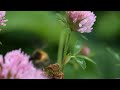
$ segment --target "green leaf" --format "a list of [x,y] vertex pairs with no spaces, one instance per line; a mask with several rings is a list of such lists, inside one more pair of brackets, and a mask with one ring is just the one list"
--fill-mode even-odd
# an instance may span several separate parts
[[66,18],[62,15],[58,13],[56,13],[57,19],[58,19],[64,22],[65,24],[66,22]]
[[63,18],[63,16],[61,14],[57,13],[56,14],[57,18],[62,20]]
[[59,22],[64,28],[68,28],[67,21],[66,19],[62,14],[56,13],[56,16]]
[[79,70],[80,65],[78,63],[77,64],[75,60],[71,59],[69,63],[73,66],[75,70]]
[[80,51],[81,45],[80,41],[77,41],[74,47],[73,54],[75,55],[79,53]]
[[76,56],[79,57],[89,61],[95,64],[96,64],[93,60],[87,57],[82,55],[80,55]]
[[75,59],[78,64],[84,69],[86,68],[86,64],[85,60],[79,57],[76,57]]
[[88,38],[81,34],[81,37],[86,40],[88,40]]
[[65,30],[66,34],[66,35],[71,32],[70,28],[65,28],[66,32]]
[[64,65],[68,63],[71,59],[71,57],[69,53],[64,59],[63,63]]
[[120,61],[120,55],[109,48],[106,48],[108,52],[112,54],[116,59]]

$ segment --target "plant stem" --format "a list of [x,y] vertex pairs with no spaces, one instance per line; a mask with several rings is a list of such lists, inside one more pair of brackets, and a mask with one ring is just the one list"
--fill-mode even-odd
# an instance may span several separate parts
[[65,34],[65,30],[63,31],[62,32],[60,36],[59,46],[58,51],[58,57],[57,61],[60,66],[61,66],[62,62],[63,54],[64,42]]
[[71,35],[71,31],[67,33],[67,36],[65,44],[64,53],[64,58],[66,55],[68,50],[70,37]]
[[[71,35],[71,31],[67,33],[67,36],[65,44],[64,52],[63,61],[66,56],[68,51],[70,39]],[[63,62],[62,63],[62,72],[64,68]]]

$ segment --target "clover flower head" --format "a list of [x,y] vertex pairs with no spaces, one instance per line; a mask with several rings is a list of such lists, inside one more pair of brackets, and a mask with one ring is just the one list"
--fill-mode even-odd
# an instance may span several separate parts
[[22,53],[20,49],[18,50],[14,50],[10,52],[8,52],[5,56],[4,58],[1,54],[0,57],[0,78],[7,79],[48,79],[44,72],[42,70],[38,69],[36,69],[32,63],[32,62],[29,61],[29,57],[26,53],[25,55],[23,51]]
[[0,11],[0,25],[2,26],[6,26],[5,22],[9,21],[6,19],[5,20],[6,11]]
[[81,33],[86,33],[84,32],[88,33],[91,32],[93,28],[92,27],[95,21],[96,21],[96,17],[94,13],[90,11],[68,11],[66,12],[67,14],[67,20],[70,26],[70,27],[73,31],[77,31]]

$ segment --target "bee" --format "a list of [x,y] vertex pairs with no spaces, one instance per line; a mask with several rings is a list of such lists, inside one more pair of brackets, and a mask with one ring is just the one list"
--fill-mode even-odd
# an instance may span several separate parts
[[48,55],[45,51],[41,49],[38,49],[34,51],[30,58],[30,62],[31,60],[35,66],[35,67],[43,69],[45,69],[43,68],[50,64],[50,59]]

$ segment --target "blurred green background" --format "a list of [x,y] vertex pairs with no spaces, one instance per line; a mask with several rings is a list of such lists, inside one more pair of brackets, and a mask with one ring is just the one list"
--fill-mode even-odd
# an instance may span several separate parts
[[[37,48],[45,47],[44,49],[49,55],[52,63],[56,62],[57,58],[58,46],[60,34],[63,29],[64,29],[63,25],[59,23],[56,17],[55,12],[63,14],[62,13],[64,12],[52,11],[7,11],[6,16],[7,19],[9,20],[6,27],[0,27],[2,30],[0,33],[0,40],[2,43],[2,45],[0,45],[0,54],[4,54],[12,50],[21,48],[24,52],[30,55]],[[119,40],[120,36],[119,30],[120,32],[120,11],[94,11],[97,17],[97,19],[93,27],[94,27],[93,31],[92,32],[88,34],[84,34],[88,39],[89,40],[85,40],[80,37],[79,33],[73,33],[72,35],[73,39],[71,40],[71,44],[74,44],[78,39],[81,40],[81,43],[87,43],[88,47],[91,49],[92,56],[91,57],[96,63],[96,65],[93,64],[89,62],[87,62],[87,67],[84,71],[81,67],[77,68],[74,68],[72,64],[67,64],[64,71],[65,73],[65,78],[68,79],[100,79],[119,78],[120,76],[120,67],[116,66],[116,64],[120,63],[120,61],[117,61],[115,57],[110,54],[105,48],[109,47],[113,50],[118,53],[120,53],[120,44]]]

